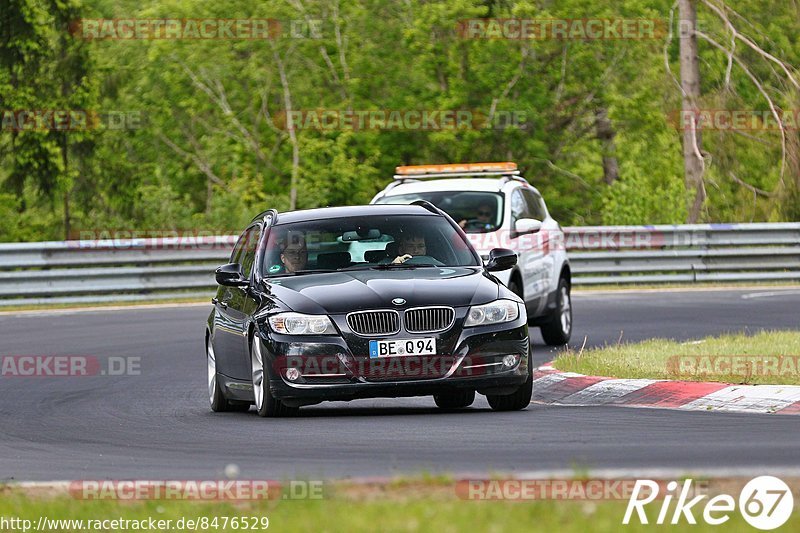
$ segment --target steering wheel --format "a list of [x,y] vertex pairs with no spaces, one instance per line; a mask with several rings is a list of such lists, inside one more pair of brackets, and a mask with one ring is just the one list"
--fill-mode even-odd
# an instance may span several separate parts
[[484,221],[477,219],[467,219],[463,229],[466,230],[470,229],[473,230],[479,230],[486,231],[491,229],[492,225]]

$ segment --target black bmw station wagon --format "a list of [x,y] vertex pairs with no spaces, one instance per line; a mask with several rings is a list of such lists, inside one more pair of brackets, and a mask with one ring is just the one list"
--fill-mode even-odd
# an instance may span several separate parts
[[472,405],[476,393],[485,394],[493,410],[520,410],[529,405],[532,393],[532,366],[525,304],[491,273],[514,267],[518,258],[512,250],[493,249],[485,266],[455,221],[431,204],[423,201],[410,205],[379,205],[327,208],[281,213],[271,210],[258,215],[244,231],[231,254],[230,263],[215,270],[218,289],[207,323],[205,340],[208,369],[208,394],[213,411],[244,411],[254,404],[259,415],[268,417],[294,415],[300,407],[330,400],[432,395],[439,408],[458,409]]

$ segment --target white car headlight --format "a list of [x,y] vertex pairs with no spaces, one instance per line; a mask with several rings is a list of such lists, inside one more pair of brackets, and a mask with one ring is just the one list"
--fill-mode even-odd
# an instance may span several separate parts
[[500,299],[484,305],[472,306],[469,310],[464,325],[465,327],[497,324],[516,320],[519,316],[519,307],[518,303],[511,300]]
[[336,330],[327,315],[308,315],[291,312],[287,312],[270,316],[268,320],[271,327],[274,331],[281,334],[296,335],[318,335],[337,334]]

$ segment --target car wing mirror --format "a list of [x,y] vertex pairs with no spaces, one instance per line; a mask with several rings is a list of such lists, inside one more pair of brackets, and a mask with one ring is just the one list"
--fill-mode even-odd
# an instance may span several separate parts
[[249,281],[243,276],[241,265],[237,263],[231,263],[220,266],[215,272],[215,277],[217,284],[224,286],[237,287],[243,287],[249,285]]
[[517,235],[536,233],[540,231],[542,227],[542,223],[540,220],[529,218],[523,218],[518,220],[517,220],[514,226],[514,230]]
[[513,250],[501,248],[495,248],[489,252],[489,259],[485,266],[486,270],[491,272],[495,272],[507,270],[511,268],[517,264],[517,254]]

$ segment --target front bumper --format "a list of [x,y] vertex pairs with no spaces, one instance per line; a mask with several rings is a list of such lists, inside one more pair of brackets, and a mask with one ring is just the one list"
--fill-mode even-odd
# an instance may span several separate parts
[[[480,328],[460,328],[459,320],[449,331],[436,335],[400,333],[394,336],[403,339],[436,338],[437,355],[369,358],[368,340],[343,330],[341,336],[322,336],[303,339],[301,343],[294,337],[262,331],[260,335],[265,365],[269,365],[269,388],[275,398],[304,404],[333,400],[349,400],[362,398],[419,396],[436,394],[465,388],[484,393],[510,393],[524,383],[530,375],[528,325],[522,318],[515,322]],[[300,376],[293,380],[288,379],[286,371],[291,368]]]

